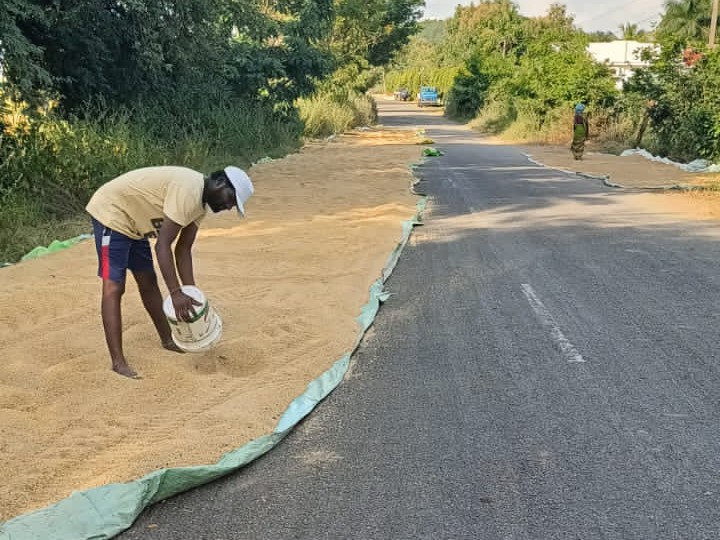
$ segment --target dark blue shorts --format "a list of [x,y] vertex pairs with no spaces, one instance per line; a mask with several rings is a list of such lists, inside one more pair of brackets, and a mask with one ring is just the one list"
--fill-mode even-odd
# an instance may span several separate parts
[[105,280],[110,280],[116,282],[125,282],[126,273],[128,269],[134,272],[154,272],[153,260],[150,245],[147,239],[134,239],[120,233],[105,226],[93,218],[92,221],[96,247],[99,262],[98,271],[98,276]]

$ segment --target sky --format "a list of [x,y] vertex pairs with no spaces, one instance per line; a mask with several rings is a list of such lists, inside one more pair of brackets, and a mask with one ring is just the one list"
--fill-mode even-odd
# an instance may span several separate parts
[[[535,16],[544,14],[552,3],[561,3],[566,5],[569,12],[575,15],[575,24],[586,31],[607,30],[616,32],[619,26],[627,22],[638,24],[639,28],[649,29],[652,23],[658,21],[663,10],[664,0],[514,0],[519,7],[521,14],[528,16]],[[425,18],[447,18],[453,15],[456,4],[469,5],[471,0],[426,0]]]

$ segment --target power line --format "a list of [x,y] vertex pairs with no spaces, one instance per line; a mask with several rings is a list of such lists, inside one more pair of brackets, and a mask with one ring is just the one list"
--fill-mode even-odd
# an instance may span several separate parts
[[640,20],[636,21],[633,23],[631,24],[640,24],[662,16],[662,14],[655,14]]
[[[610,14],[615,12],[621,7],[625,8],[632,4],[636,4],[639,2],[645,4],[650,1],[656,1],[654,0],[633,0],[629,1],[624,1],[620,3],[616,4],[611,8],[601,13],[587,19],[578,20],[578,24],[586,24],[593,21]],[[650,18],[658,16],[659,15],[654,15],[644,20],[649,20]]]

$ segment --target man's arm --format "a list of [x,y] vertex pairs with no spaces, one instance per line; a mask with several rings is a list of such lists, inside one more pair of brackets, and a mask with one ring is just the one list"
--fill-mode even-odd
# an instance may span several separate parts
[[175,247],[175,260],[180,279],[183,285],[195,285],[192,255],[191,250],[197,234],[198,228],[197,224],[192,223],[181,230],[180,235]]
[[195,311],[192,305],[200,305],[196,301],[182,292],[176,271],[175,262],[172,251],[172,245],[175,240],[182,229],[181,226],[164,215],[164,220],[159,232],[155,248],[157,258],[160,269],[171,296],[176,315],[181,320],[187,321],[191,319],[195,316]]
[[172,251],[172,245],[175,240],[182,229],[180,225],[176,223],[166,216],[164,216],[163,223],[159,231],[157,241],[155,246],[155,250],[161,272],[168,289],[171,293],[180,288],[180,283],[177,276],[174,257]]

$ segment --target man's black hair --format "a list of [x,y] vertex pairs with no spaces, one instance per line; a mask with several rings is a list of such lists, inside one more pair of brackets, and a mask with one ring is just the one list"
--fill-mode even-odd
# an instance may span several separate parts
[[224,170],[220,170],[210,173],[209,178],[212,180],[223,182],[234,190],[235,189]]
[[219,170],[214,172],[210,173],[209,178],[212,180],[220,180],[224,181],[229,182],[229,180],[224,170]]

